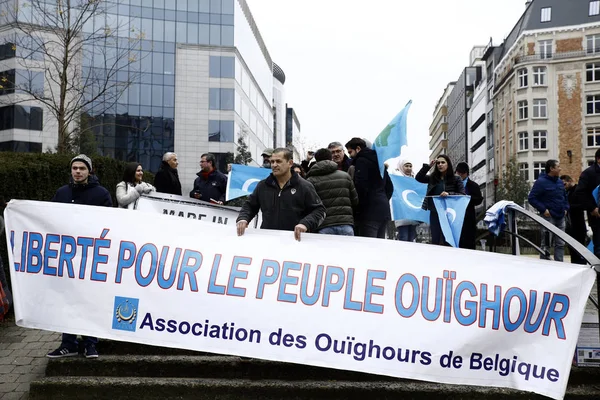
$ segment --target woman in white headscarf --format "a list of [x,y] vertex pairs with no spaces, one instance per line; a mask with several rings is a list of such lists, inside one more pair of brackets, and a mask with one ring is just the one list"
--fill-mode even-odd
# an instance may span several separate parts
[[[403,219],[394,221],[396,227],[397,233],[396,240],[414,242],[417,236],[416,231],[416,226],[420,224],[420,221],[409,220]],[[388,171],[391,174],[402,176],[414,179],[415,176],[412,169],[412,163],[407,160],[400,160],[397,166],[394,170]]]

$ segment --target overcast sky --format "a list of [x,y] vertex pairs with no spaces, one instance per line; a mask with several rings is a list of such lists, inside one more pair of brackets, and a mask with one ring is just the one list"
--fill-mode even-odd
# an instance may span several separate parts
[[435,105],[448,82],[457,80],[463,69],[468,65],[471,48],[476,45],[487,45],[491,36],[495,44],[501,44],[525,9],[525,0],[438,0],[420,1],[396,0],[247,0],[271,56],[286,74],[286,102],[295,109],[301,124],[301,132],[307,144],[324,147],[331,141],[345,142],[355,136],[373,140],[411,98],[413,102],[408,118],[408,146],[402,153],[415,164],[428,161],[429,130]]

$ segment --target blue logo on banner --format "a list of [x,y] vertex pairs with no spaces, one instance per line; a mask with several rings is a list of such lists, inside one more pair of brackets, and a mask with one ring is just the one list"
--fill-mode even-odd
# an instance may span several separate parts
[[139,303],[139,299],[115,296],[113,320],[112,329],[136,332],[136,323]]

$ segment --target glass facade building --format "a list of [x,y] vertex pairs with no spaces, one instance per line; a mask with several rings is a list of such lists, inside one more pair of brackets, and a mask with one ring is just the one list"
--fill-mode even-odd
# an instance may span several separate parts
[[[93,100],[85,110],[86,122],[93,131],[99,154],[129,161],[135,160],[151,171],[157,171],[165,151],[178,152],[183,189],[192,185],[201,153],[214,152],[223,167],[226,153],[235,152],[238,137],[242,134],[256,160],[264,148],[285,145],[274,138],[273,83],[273,63],[245,0],[130,0],[102,1],[102,11],[84,26],[84,32],[89,33],[104,29],[112,30],[116,39],[102,42],[94,41],[83,50],[80,65],[82,76],[110,76],[105,60],[115,58],[134,41],[139,42],[127,58],[118,60],[118,72],[109,77],[116,84],[127,83],[127,87],[113,102],[107,93],[99,97],[94,88],[86,88],[85,97]],[[0,0],[0,82],[3,76],[19,77],[19,64],[14,59],[40,60],[40,53],[20,54],[18,33],[10,24],[10,9],[19,11],[14,17],[22,21],[45,21],[43,16],[35,15],[36,7],[26,6],[32,1],[48,9],[56,8],[56,0],[18,0],[19,7],[15,9],[16,0]],[[5,115],[13,115],[12,122],[27,108],[29,119],[9,127],[5,122],[0,127],[0,148],[35,149],[53,147],[57,144],[56,125],[51,123],[38,124],[40,106],[27,102],[19,111],[12,103],[0,110]],[[33,138],[31,132],[21,132],[24,126],[44,132],[32,145],[7,145],[24,137]],[[51,83],[39,79],[44,76],[33,68],[30,72],[40,74],[34,82],[47,91]],[[16,89],[0,84],[0,96]],[[47,121],[50,115],[42,106],[43,120]]]

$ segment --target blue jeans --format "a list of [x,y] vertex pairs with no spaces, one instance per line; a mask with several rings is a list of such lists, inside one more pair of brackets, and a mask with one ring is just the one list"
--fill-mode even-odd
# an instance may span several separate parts
[[[548,231],[542,230],[541,246],[542,250],[547,250],[551,243],[554,239],[554,260],[562,262],[564,257],[564,241],[559,237],[554,235]],[[565,232],[566,222],[565,217],[559,218],[550,217],[546,217],[542,216],[544,219],[561,230]],[[540,256],[541,259],[550,259],[542,254]]]
[[332,226],[323,228],[318,231],[319,234],[340,235],[349,236],[354,236],[354,229],[352,225],[335,225],[337,226]]
[[[79,347],[78,341],[77,339],[77,335],[64,333],[62,335],[62,342],[61,346],[67,347],[72,351],[78,351]],[[91,344],[97,345],[99,338],[86,336],[82,336],[82,340],[84,347],[86,347]]]
[[398,226],[397,229],[397,235],[396,240],[402,241],[413,242],[415,241],[417,235],[416,230],[416,225],[406,225],[404,226]]

